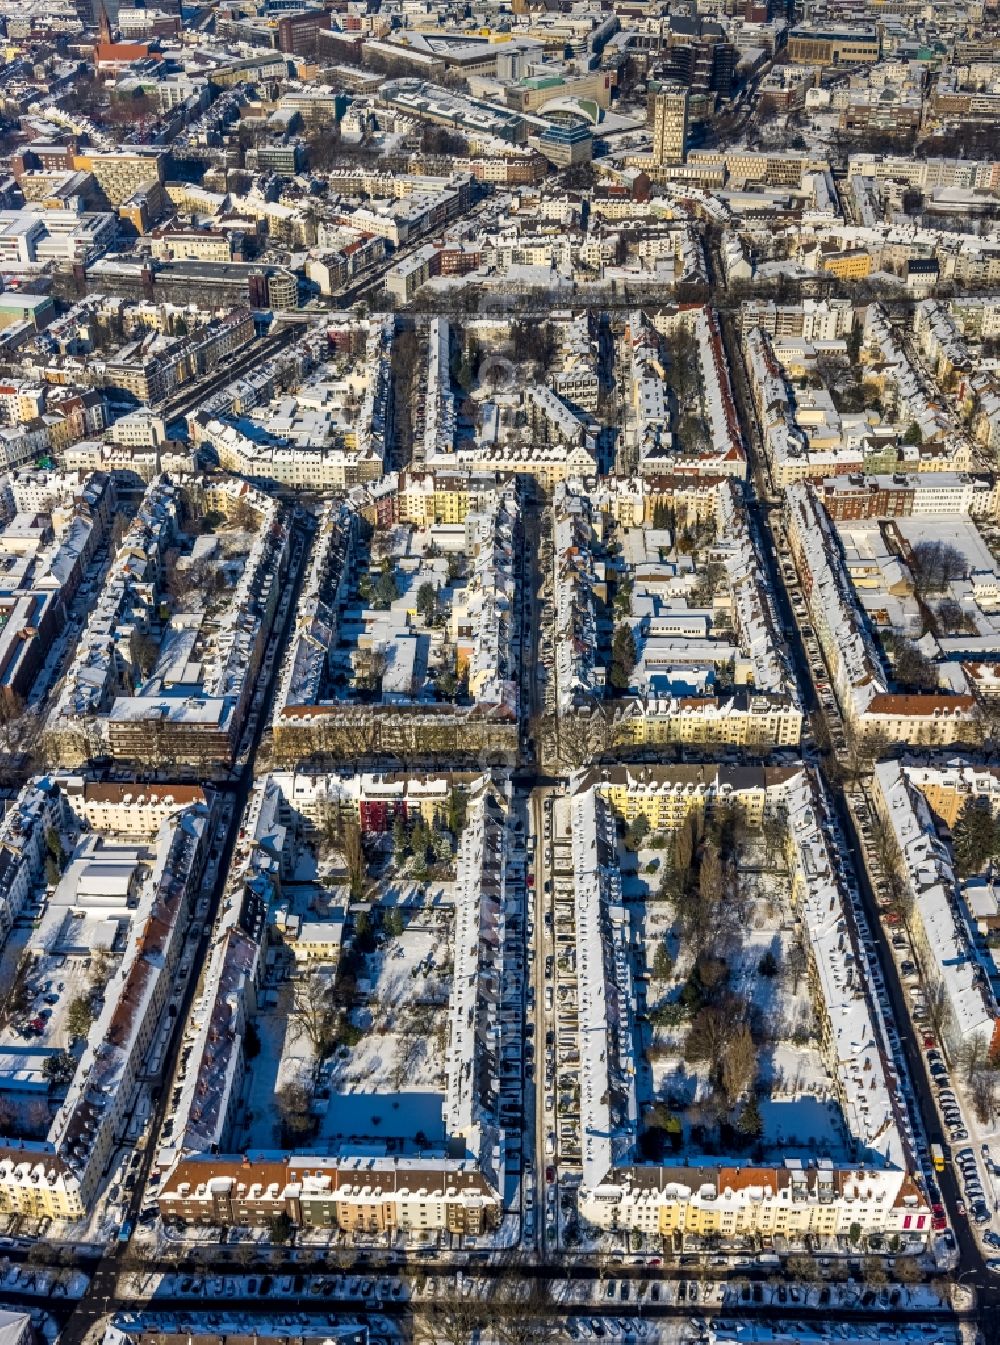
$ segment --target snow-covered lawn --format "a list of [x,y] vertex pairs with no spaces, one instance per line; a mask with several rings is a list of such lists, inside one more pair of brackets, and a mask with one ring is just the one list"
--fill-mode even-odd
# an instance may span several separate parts
[[366,993],[364,1005],[354,1016],[364,1035],[355,1047],[342,1051],[336,1060],[330,1086],[338,1092],[358,1092],[443,1090],[444,1084],[444,1056],[452,967],[449,925],[436,916],[433,925],[423,921],[409,925],[399,937],[391,939],[365,962]]

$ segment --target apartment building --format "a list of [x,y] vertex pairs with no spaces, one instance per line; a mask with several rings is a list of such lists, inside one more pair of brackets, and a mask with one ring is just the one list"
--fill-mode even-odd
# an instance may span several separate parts
[[720,1238],[725,1246],[751,1246],[758,1242],[768,1247],[811,1238],[831,1242],[860,1228],[862,1236],[907,1236],[927,1240],[931,1215],[919,1187],[907,1173],[873,1171],[864,1167],[844,1170],[827,1163],[805,1164],[789,1159],[784,1166],[716,1163],[670,1167],[622,1167],[605,1189],[587,1193],[580,1203],[585,1217],[602,1228],[629,1228],[646,1235],[683,1242],[685,1236]]
[[912,766],[892,760],[876,764],[873,799],[877,812],[889,831],[913,905],[909,923],[915,953],[927,985],[940,994],[943,1011],[940,1032],[951,1058],[956,1059],[975,1041],[992,1053],[1000,1040],[1000,1010],[989,977],[981,971],[976,935],[968,904],[963,901],[950,848],[939,834],[935,814],[944,825],[949,816],[956,820],[962,806],[983,799],[995,810],[997,790],[992,772],[956,765],[945,768]]
[[379,522],[403,522],[419,528],[442,524],[462,524],[470,512],[476,512],[488,507],[499,488],[497,478],[493,475],[463,471],[451,472],[442,470],[422,472],[410,470],[386,479],[384,491],[379,491],[380,504],[383,499],[387,507],[379,507]]
[[[222,467],[256,484],[287,486],[322,492],[378,480],[382,476],[386,451],[393,429],[393,400],[391,394],[390,363],[394,328],[391,320],[363,325],[354,332],[362,343],[363,357],[342,386],[350,401],[350,410],[315,389],[311,380],[303,383],[296,394],[272,402],[273,382],[265,399],[256,394],[253,402],[262,401],[254,416],[236,418],[233,401],[225,398],[214,404],[220,409],[198,411],[187,418],[192,442],[212,449]],[[319,383],[323,382],[319,361],[313,361]]]
[[917,474],[869,475],[852,474],[823,479],[815,487],[830,520],[837,522],[866,519],[907,517],[944,514],[965,515],[975,518],[995,519],[1000,502],[997,485],[990,477],[961,473],[942,472]]
[[666,699],[648,698],[629,702],[615,719],[614,738],[616,745],[633,749],[669,745],[722,745],[746,747],[758,752],[797,746],[801,739],[802,711],[784,695],[739,688],[725,695]]
[[308,1228],[336,1228],[350,1235],[365,1235],[445,1232],[474,1237],[497,1228],[500,1220],[500,1198],[474,1166],[456,1161],[429,1162],[416,1159],[336,1158],[308,1154],[289,1157],[201,1155],[182,1158],[161,1183],[159,1207],[162,1218],[218,1227],[263,1226],[279,1214],[286,1214],[296,1225]]
[[225,262],[232,260],[241,251],[238,235],[225,230],[192,228],[183,228],[174,224],[153,230],[150,235],[152,256],[159,259],[170,258]]
[[47,851],[45,840],[48,830],[61,819],[62,805],[57,792],[50,787],[46,780],[24,787],[0,823],[0,939],[6,939],[32,890],[42,878]]
[[151,181],[163,186],[166,155],[161,149],[152,149],[88,150],[73,155],[71,167],[75,170],[90,173],[98,183],[111,206],[120,206]]
[[[463,527],[468,567],[467,582],[456,591],[447,622],[458,668],[467,672],[471,705],[415,700],[406,677],[387,691],[384,679],[381,700],[367,705],[337,692],[329,684],[328,651],[335,642],[347,589],[345,578],[357,545],[358,516],[345,506],[332,506],[322,518],[297,615],[295,636],[282,666],[272,725],[275,760],[286,765],[315,755],[356,756],[358,744],[365,741],[374,755],[385,756],[397,749],[425,754],[457,753],[459,761],[488,746],[507,761],[517,751],[517,689],[513,643],[517,602],[517,548],[520,537],[520,506],[516,485],[481,475],[456,473],[404,473],[381,484],[362,505],[383,527],[405,521],[419,527]],[[378,639],[394,655],[414,648],[405,603],[388,612]]]
[[855,319],[853,302],[848,299],[806,299],[799,305],[780,305],[771,300],[749,300],[742,305],[740,311],[740,330],[744,336],[754,329],[760,329],[772,338],[800,338],[807,343],[836,341],[846,338],[853,330]]
[[[724,567],[731,615],[724,634],[709,628],[704,613],[688,612],[677,603],[663,606],[658,595],[662,584],[669,581],[671,564],[661,562],[657,534],[650,543],[639,528],[630,543],[638,573],[632,587],[630,621],[639,655],[624,697],[605,700],[604,671],[597,659],[597,602],[602,587],[594,548],[603,530],[603,511],[616,508],[612,500],[592,495],[579,480],[561,484],[554,493],[553,589],[555,609],[555,685],[557,711],[567,726],[574,718],[582,732],[597,734],[592,749],[723,743],[763,750],[800,742],[802,715],[774,607],[736,485],[727,478],[701,492],[695,515],[716,524],[714,555]],[[731,661],[737,685],[724,691],[716,690],[715,669]],[[660,485],[662,507],[673,508],[674,495]],[[616,500],[629,494],[630,482],[617,482]],[[628,521],[635,529],[637,522],[634,511]],[[680,496],[686,507],[692,492]],[[594,715],[595,704],[605,713]]]
[[104,367],[103,380],[113,388],[120,388],[147,405],[157,403],[192,379],[210,371],[254,339],[255,329],[251,312],[246,306],[235,308],[221,316],[213,316],[186,336],[172,337],[159,333],[142,336],[122,347]]
[[684,84],[665,84],[653,97],[653,161],[656,166],[681,164],[685,162],[687,147],[689,90]]
[[0,697],[13,709],[23,705],[34,687],[53,643],[65,626],[68,606],[76,595],[86,565],[110,531],[117,493],[110,475],[95,471],[82,481],[74,474],[61,476],[46,474],[44,480],[30,470],[15,471],[8,484],[12,505],[18,512],[0,530],[0,559],[5,581],[0,603]]
[[60,775],[58,781],[60,791],[75,816],[85,821],[92,831],[123,836],[147,836],[184,809],[191,808],[208,809],[211,805],[211,799],[203,786],[178,783],[160,785],[139,783],[133,785],[93,781],[82,776]]

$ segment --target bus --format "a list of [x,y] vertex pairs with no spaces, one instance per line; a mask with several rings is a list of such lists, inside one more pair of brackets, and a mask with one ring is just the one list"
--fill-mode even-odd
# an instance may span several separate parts
[[931,1144],[929,1152],[932,1160],[934,1169],[938,1172],[943,1172],[945,1165],[945,1157],[943,1147],[939,1144]]

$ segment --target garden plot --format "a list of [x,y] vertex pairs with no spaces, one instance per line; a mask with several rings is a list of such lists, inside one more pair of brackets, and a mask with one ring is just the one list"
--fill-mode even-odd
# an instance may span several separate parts
[[245,1148],[271,1148],[291,1144],[303,1147],[358,1141],[435,1143],[443,1139],[442,1102],[452,964],[450,910],[400,912],[379,907],[354,913],[353,931],[337,967],[329,964],[296,966],[288,960],[274,964],[254,1025],[256,1041],[245,1084],[241,1137]]
[[661,890],[662,875],[670,865],[669,851],[642,848],[637,855],[622,847],[623,889],[630,904],[638,975],[645,990],[645,1021],[640,1021],[640,1102],[646,1128],[639,1145],[654,1159],[672,1152],[745,1152],[759,1160],[792,1153],[837,1155],[846,1150],[843,1121],[821,1053],[805,955],[792,905],[788,874],[768,862],[759,835],[741,836],[732,851],[722,848],[718,876],[708,876],[702,886],[716,890],[709,929],[689,909],[700,901],[697,879],[682,892]]
[[411,1090],[443,1090],[448,1005],[452,975],[451,917],[438,914],[433,921],[413,921],[398,937],[390,937],[374,952],[366,954],[358,981],[358,1004],[352,1012],[352,1022],[362,1035],[354,1046],[339,1049],[330,1079],[331,1090],[348,1093]]

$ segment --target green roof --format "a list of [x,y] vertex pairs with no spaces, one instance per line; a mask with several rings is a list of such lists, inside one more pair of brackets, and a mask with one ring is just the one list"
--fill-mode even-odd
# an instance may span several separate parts
[[547,76],[543,77],[526,77],[520,81],[521,87],[537,89],[559,87],[565,84],[565,80],[561,77],[557,76]]

